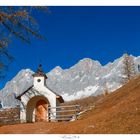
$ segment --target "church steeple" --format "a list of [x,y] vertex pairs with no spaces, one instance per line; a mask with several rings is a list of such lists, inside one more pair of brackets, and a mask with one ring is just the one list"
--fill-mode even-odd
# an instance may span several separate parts
[[32,75],[34,79],[34,82],[33,83],[35,88],[40,89],[41,90],[45,85],[46,87],[46,81],[47,77],[45,73],[44,73],[42,69],[42,65],[40,64],[38,67],[37,71]]
[[47,78],[47,77],[45,73],[43,72],[42,65],[40,63],[37,70],[33,75],[33,77],[45,77],[46,80]]

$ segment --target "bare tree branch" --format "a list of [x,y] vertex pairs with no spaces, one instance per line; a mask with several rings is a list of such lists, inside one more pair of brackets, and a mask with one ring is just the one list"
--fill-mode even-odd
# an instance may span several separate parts
[[41,12],[45,12],[45,14],[48,10],[48,8],[44,6],[45,7],[17,7],[9,6],[3,7],[5,6],[1,7],[0,8],[0,35],[1,33],[0,40],[0,77],[2,74],[2,70],[6,68],[7,66],[5,59],[12,61],[13,59],[12,55],[10,55],[7,49],[7,46],[11,43],[12,37],[15,37],[20,40],[26,43],[30,44],[31,42],[31,37],[36,37],[37,39],[46,40],[46,38],[39,33],[37,21],[32,14],[32,11],[37,10],[35,11]]

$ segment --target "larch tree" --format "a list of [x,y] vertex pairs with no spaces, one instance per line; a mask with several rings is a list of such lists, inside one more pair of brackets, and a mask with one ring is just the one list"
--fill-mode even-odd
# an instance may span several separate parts
[[124,73],[123,81],[124,85],[126,83],[134,77],[135,77],[136,74],[134,61],[132,56],[130,56],[126,53],[125,55],[124,53],[123,62],[123,75]]
[[107,82],[107,79],[104,79],[104,88],[105,86],[104,92],[104,96],[108,95],[109,94],[109,90]]
[[9,62],[13,60],[13,56],[8,52],[7,48],[10,42],[11,44],[13,37],[17,37],[15,38],[18,39],[26,43],[30,44],[31,42],[31,37],[35,37],[38,39],[45,39],[45,37],[41,35],[39,30],[38,23],[37,19],[35,19],[32,13],[32,12],[36,10],[39,11],[44,12],[48,11],[48,7],[24,7],[15,6],[17,7],[11,6],[4,6],[0,7],[0,78],[2,78],[4,77],[3,72],[4,71],[7,69],[8,63]]

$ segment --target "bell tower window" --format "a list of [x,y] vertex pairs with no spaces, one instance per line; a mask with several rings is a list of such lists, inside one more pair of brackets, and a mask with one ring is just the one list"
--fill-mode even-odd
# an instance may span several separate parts
[[37,79],[37,82],[41,82],[41,79]]

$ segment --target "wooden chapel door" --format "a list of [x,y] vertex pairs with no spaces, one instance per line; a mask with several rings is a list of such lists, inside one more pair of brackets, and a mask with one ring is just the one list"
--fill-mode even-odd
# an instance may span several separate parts
[[48,107],[48,105],[46,101],[44,100],[40,100],[36,103],[35,116],[35,120],[36,122],[47,121]]

